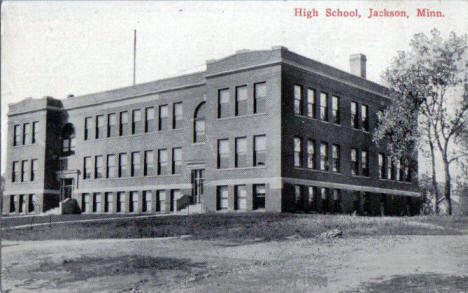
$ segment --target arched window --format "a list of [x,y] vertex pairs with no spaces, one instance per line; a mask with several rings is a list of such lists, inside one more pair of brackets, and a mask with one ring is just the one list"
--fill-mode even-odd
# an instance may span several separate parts
[[64,156],[68,156],[74,154],[75,150],[75,140],[76,142],[75,136],[75,132],[74,128],[72,124],[68,123],[63,127],[62,132],[62,155]]
[[205,124],[205,102],[203,102],[199,104],[195,110],[194,117],[193,134],[193,140],[195,143],[204,142],[206,141]]

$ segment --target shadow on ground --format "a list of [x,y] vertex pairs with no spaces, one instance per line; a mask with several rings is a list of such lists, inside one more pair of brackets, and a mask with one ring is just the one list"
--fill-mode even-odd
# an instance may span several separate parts
[[363,284],[359,289],[347,291],[343,291],[342,293],[362,293],[360,292],[373,293],[387,292],[398,293],[405,293],[409,292],[414,293],[439,293],[468,292],[468,276],[458,276],[430,273],[425,274],[395,275],[387,280],[370,282]]

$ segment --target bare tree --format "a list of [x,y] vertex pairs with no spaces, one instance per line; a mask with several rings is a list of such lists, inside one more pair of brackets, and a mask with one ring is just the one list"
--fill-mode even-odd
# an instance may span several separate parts
[[[448,214],[452,215],[451,194],[451,166],[455,163],[468,156],[468,148],[460,148],[464,132],[468,124],[468,37],[464,35],[460,37],[452,32],[446,40],[441,37],[439,30],[433,29],[429,38],[423,33],[416,34],[411,41],[409,51],[399,52],[383,75],[390,90],[389,95],[393,98],[394,102],[384,113],[383,119],[374,135],[374,141],[379,142],[386,140],[390,154],[393,159],[399,158],[409,151],[414,153],[419,152],[431,159],[431,179],[435,195],[435,212],[438,213],[438,205],[441,200],[446,199],[448,208]],[[441,158],[443,166],[444,180],[443,198],[437,183],[437,158]]]

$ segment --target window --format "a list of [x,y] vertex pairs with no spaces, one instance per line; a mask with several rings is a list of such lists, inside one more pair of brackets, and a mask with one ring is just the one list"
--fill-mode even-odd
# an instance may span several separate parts
[[317,188],[312,186],[308,186],[308,206],[309,210],[317,210]]
[[166,209],[166,203],[165,205],[166,197],[166,191],[162,190],[158,190],[157,193],[156,207],[156,211],[160,212],[161,211],[165,211]]
[[369,131],[369,117],[368,112],[369,110],[367,105],[361,105],[361,116],[362,130],[367,131]]
[[141,121],[142,119],[141,114],[141,110],[137,109],[136,109],[132,111],[132,134],[136,134],[141,132]]
[[307,168],[315,169],[316,168],[315,155],[315,142],[312,140],[308,140],[307,143]]
[[379,110],[376,114],[376,125],[377,127],[381,125],[383,121],[384,117],[384,112],[383,110]]
[[91,117],[87,117],[85,118],[84,133],[84,140],[88,140],[90,138],[90,134],[91,124],[92,119]]
[[219,140],[218,141],[218,162],[217,167],[220,168],[228,168],[230,165],[230,161],[229,163],[230,157],[230,153],[229,140],[227,139],[221,139]]
[[14,132],[13,141],[13,145],[16,146],[20,144],[20,140],[21,136],[20,129],[21,125],[14,125]]
[[303,114],[302,107],[302,86],[298,85],[294,85],[294,113],[297,115],[301,115]]
[[104,117],[103,115],[99,115],[97,116],[96,117],[96,139],[103,138],[104,136]]
[[83,172],[83,179],[87,179],[91,178],[92,175],[91,170],[91,157],[84,157]]
[[145,150],[144,157],[145,162],[144,165],[144,176],[150,176],[154,175],[154,167],[153,163],[154,157],[153,151],[149,150],[147,150],[146,152]]
[[113,208],[113,194],[111,192],[107,192],[105,193],[104,202],[104,212],[111,212]]
[[266,188],[264,184],[255,184],[253,187],[254,201],[254,205],[253,209],[264,209],[265,207]]
[[303,206],[302,189],[300,185],[295,185],[294,188],[294,193],[295,205],[297,210],[301,209]]
[[116,136],[116,130],[117,132],[116,125],[116,114],[114,113],[110,113],[112,114],[108,114],[108,118],[107,133],[107,137],[111,137]]
[[351,174],[354,175],[358,175],[359,173],[358,155],[358,151],[356,148],[352,148],[351,151]]
[[19,211],[17,212],[21,213],[24,213],[26,210],[26,206],[25,195],[21,194],[23,195],[19,195],[19,201],[18,205]]
[[205,142],[206,138],[205,133],[205,117],[204,108],[205,102],[201,102],[197,107],[195,111],[194,120],[194,132],[193,141],[196,143]]
[[10,198],[10,213],[14,213],[16,210],[16,205],[15,203],[16,199],[15,201],[16,196],[15,195],[11,195]]
[[138,192],[136,191],[131,191],[129,195],[129,212],[137,212],[138,208]]
[[321,92],[320,95],[320,119],[327,121],[329,120],[328,113],[328,103],[329,97],[328,99],[328,94]]
[[95,156],[95,178],[103,178],[103,173],[104,175],[103,168],[103,156],[99,155],[100,156]]
[[40,122],[37,121],[33,122],[32,127],[32,139],[31,143],[33,144],[37,142],[39,127],[39,123]]
[[30,194],[29,197],[29,211],[27,212],[31,213],[35,211],[36,203],[37,205],[36,195],[34,194]]
[[163,105],[159,106],[159,130],[167,130],[168,128],[168,105]]
[[359,128],[358,123],[359,119],[358,114],[358,104],[355,102],[351,102],[351,124],[352,128],[358,129]]
[[28,167],[28,162],[27,160],[23,160],[22,162],[21,171],[21,182],[26,182],[27,180],[28,169],[29,165]]
[[14,161],[12,167],[12,182],[18,182],[20,180],[20,176],[19,161]]
[[127,154],[123,153],[122,153],[120,154],[119,155],[119,177],[126,177],[127,175],[127,163],[128,159]]
[[172,174],[181,174],[182,172],[182,148],[178,147],[179,148],[173,148],[172,151]]
[[233,207],[237,210],[246,210],[247,208],[247,192],[246,185],[236,185],[235,188],[235,207]]
[[30,133],[31,135],[30,123],[24,123],[23,126],[23,144],[27,144],[30,143]]
[[311,118],[316,118],[316,105],[315,90],[313,89],[307,89],[307,116]]
[[168,173],[168,165],[167,167],[168,161],[168,157],[167,150],[165,149],[161,149],[159,150],[158,151],[158,175],[167,175]]
[[125,192],[118,192],[117,195],[117,212],[126,212],[126,208],[127,204],[126,200],[126,196]]
[[229,195],[228,186],[218,186],[217,189],[217,209],[220,210],[224,210],[228,209],[228,197]]
[[180,191],[178,190],[171,190],[171,194],[170,211],[175,211],[177,208],[177,200],[180,196]]
[[99,193],[95,193],[93,197],[93,212],[100,212],[101,210],[101,194]]
[[247,167],[247,138],[245,137],[239,137],[235,139],[235,166],[236,168],[243,167]]
[[406,182],[410,182],[412,181],[411,177],[411,173],[410,162],[408,162],[405,167],[405,180]]
[[320,169],[326,171],[330,170],[329,169],[328,150],[328,143],[322,142],[320,145]]
[[254,84],[254,113],[265,113],[266,111],[266,83],[258,83]]
[[341,146],[334,144],[332,146],[332,171],[335,172],[340,172],[340,147]]
[[401,176],[401,163],[399,159],[398,159],[396,160],[395,161],[395,173],[396,173],[394,178],[392,179],[396,180],[400,180]]
[[378,155],[378,178],[381,179],[385,178],[385,159],[384,154],[380,153]]
[[24,195],[19,195],[18,210],[18,211],[20,214],[25,212],[25,202]]
[[400,175],[399,179],[400,181],[404,181],[406,176],[407,176],[406,171],[406,166],[407,164],[403,158],[400,161]]
[[177,129],[182,128],[183,122],[183,106],[181,102],[177,103],[174,103],[173,106],[173,129]]
[[140,174],[140,153],[138,152],[132,152],[131,155],[131,175],[132,177],[139,176]]
[[229,115],[230,96],[229,89],[223,89],[218,91],[218,118],[222,118],[230,116]]
[[152,208],[152,192],[150,191],[143,191],[142,198],[142,212],[150,212]]
[[128,135],[128,112],[126,111],[122,112],[120,112],[119,131],[119,136],[123,136]]
[[257,135],[259,136],[254,136],[254,147],[253,162],[254,166],[265,166],[266,164],[266,136],[264,135]]
[[205,133],[205,120],[202,120],[200,119],[195,121],[195,142],[203,142],[206,140]]
[[76,142],[75,137],[75,132],[73,127],[72,124],[68,123],[63,127],[62,132],[62,154],[63,156],[67,156],[71,155],[75,153],[75,146]]
[[329,210],[328,204],[329,198],[328,200],[329,189],[327,188],[320,188],[320,193],[321,211],[324,212],[328,212]]
[[147,132],[151,132],[155,130],[154,119],[155,114],[154,109],[154,107],[147,107],[145,110],[145,122],[144,131]]
[[84,193],[82,196],[82,206],[83,208],[82,207],[83,212],[90,212],[90,195],[88,193]]
[[301,138],[297,137],[294,137],[294,166],[297,167],[301,167],[302,165],[301,159],[302,157],[302,153]]
[[106,176],[107,178],[111,178],[116,177],[115,170],[115,155],[111,154],[109,155],[107,155],[107,171]]
[[369,176],[369,164],[368,151],[363,150],[361,153],[361,165],[362,175],[365,176]]
[[38,160],[36,159],[32,159],[31,162],[31,170],[30,179],[31,181],[35,181],[37,172],[38,164]]
[[336,124],[340,124],[340,101],[339,97],[336,96],[332,96],[332,122]]
[[236,95],[235,114],[236,116],[245,115],[247,114],[247,101],[248,99],[247,86],[240,86],[236,87]]
[[341,201],[340,190],[336,189],[335,188],[332,192],[332,196],[333,204],[332,209],[333,207],[333,212],[337,213],[341,212]]
[[387,179],[391,180],[395,178],[395,168],[393,159],[390,157],[388,157],[387,170]]

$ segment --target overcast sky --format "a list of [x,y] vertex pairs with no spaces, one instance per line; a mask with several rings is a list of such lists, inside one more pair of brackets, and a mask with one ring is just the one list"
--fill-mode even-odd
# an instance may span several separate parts
[[[7,105],[27,97],[40,98],[46,95],[61,99],[70,94],[79,95],[132,85],[132,74],[133,30],[137,28],[137,83],[149,81],[204,69],[206,60],[220,58],[231,54],[240,49],[268,49],[276,45],[282,45],[297,53],[344,70],[349,70],[349,54],[362,53],[367,56],[368,79],[380,83],[380,75],[397,51],[407,49],[411,37],[418,32],[428,32],[436,26],[445,37],[451,31],[461,34],[468,33],[468,1],[430,2],[415,1],[367,2],[342,1],[320,2],[183,2],[78,2],[72,1],[36,2],[4,2],[2,7],[1,114],[2,154],[5,153]],[[369,8],[378,9],[405,9],[410,18],[367,18]],[[363,18],[325,18],[324,13],[326,8],[349,10],[359,9]],[[443,11],[445,18],[416,18],[416,8],[427,8]],[[321,15],[311,19],[294,16],[294,8],[317,9]],[[2,173],[4,173],[6,155],[2,155]]]

